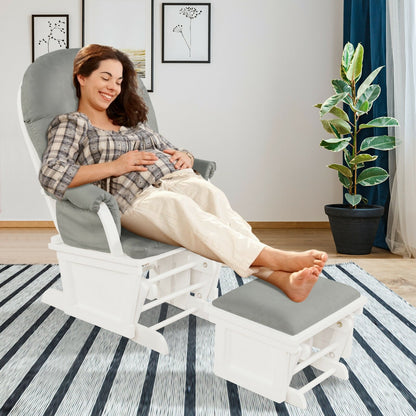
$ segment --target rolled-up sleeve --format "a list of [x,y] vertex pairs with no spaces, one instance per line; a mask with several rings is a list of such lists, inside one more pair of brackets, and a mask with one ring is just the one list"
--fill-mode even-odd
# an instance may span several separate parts
[[85,119],[69,114],[56,117],[51,123],[48,130],[48,144],[43,155],[41,168],[39,174],[39,180],[42,186],[48,193],[53,194],[57,199],[62,199],[66,190],[76,174],[81,165],[76,162],[80,151],[81,143],[86,135],[87,127]]

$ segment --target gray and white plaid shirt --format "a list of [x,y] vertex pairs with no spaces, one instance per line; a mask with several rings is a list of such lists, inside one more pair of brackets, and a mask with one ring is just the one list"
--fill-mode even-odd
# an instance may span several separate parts
[[48,132],[48,145],[42,157],[42,164],[39,175],[39,179],[44,189],[59,199],[63,198],[65,192],[81,165],[101,163],[115,160],[125,153],[132,150],[146,151],[155,153],[158,158],[155,164],[147,166],[147,172],[130,172],[126,174],[97,182],[95,184],[111,193],[116,198],[121,212],[125,212],[135,199],[144,189],[153,184],[167,174],[175,171],[174,165],[170,161],[170,155],[163,153],[164,149],[170,148],[178,149],[163,137],[142,123],[133,128],[121,127],[119,132],[102,130],[93,126],[85,114],[77,112],[59,115],[51,122]]

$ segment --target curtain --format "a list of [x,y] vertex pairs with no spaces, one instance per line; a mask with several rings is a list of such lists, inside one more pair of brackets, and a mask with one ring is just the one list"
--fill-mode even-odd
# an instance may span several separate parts
[[396,168],[392,184],[390,210],[387,234],[387,241],[391,251],[397,254],[416,257],[416,84],[416,5],[414,0],[387,0],[389,43],[388,56],[389,113],[393,112],[394,117],[398,119],[400,127],[395,128],[395,134],[398,145],[392,156]]
[[[377,67],[386,65],[386,0],[344,0],[344,43],[351,42],[355,48],[359,42],[364,46],[364,54],[363,71],[361,79],[362,81]],[[367,187],[358,186],[357,192],[367,198],[369,204],[383,206],[385,211],[380,223],[375,240],[374,245],[388,250],[386,238],[388,211],[390,199],[390,191],[389,182],[385,181],[377,186]],[[360,122],[370,121],[374,118],[389,115],[387,111],[386,68],[379,73],[374,83],[381,86],[381,93],[368,114],[360,118]],[[368,152],[378,156],[377,160],[366,166],[376,166],[381,167],[389,171],[389,152],[373,150]],[[365,137],[387,134],[387,129],[366,129],[359,133],[358,140],[359,145]]]

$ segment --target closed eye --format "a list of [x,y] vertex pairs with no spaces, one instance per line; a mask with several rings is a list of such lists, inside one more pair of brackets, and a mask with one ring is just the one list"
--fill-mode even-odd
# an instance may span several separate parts
[[[106,81],[111,81],[109,80],[113,77],[111,73],[105,71],[101,73],[101,78]],[[119,86],[121,86],[123,79],[121,76],[119,79],[118,77],[116,84]]]

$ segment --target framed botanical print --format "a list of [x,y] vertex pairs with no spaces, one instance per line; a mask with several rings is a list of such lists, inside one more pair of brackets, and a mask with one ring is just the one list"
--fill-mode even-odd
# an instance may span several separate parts
[[69,47],[69,29],[68,31],[69,18],[68,14],[59,15],[53,14],[46,14],[42,15],[32,15],[32,62],[40,56],[58,49],[67,48]]
[[210,63],[211,42],[210,40],[211,32],[211,3],[162,3],[162,62],[166,63],[170,62],[175,63]]

